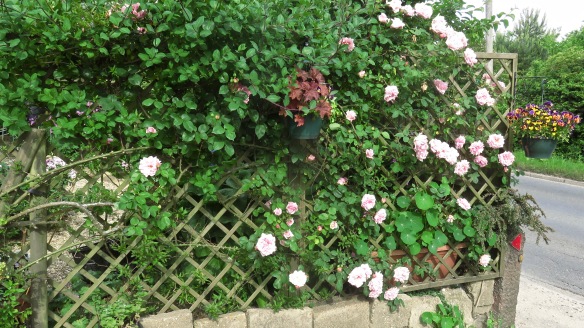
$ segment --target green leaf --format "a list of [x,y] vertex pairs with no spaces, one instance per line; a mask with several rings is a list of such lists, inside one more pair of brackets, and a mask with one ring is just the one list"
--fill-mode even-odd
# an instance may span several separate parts
[[409,197],[405,196],[399,196],[396,201],[397,205],[402,208],[404,209],[408,207],[409,207],[410,203],[411,203],[411,199]]
[[438,225],[439,221],[439,214],[435,211],[430,211],[426,212],[426,217],[427,221],[430,226],[435,227]]
[[148,98],[146,99],[142,102],[143,107],[144,106],[148,106],[147,107],[152,105],[154,103],[154,99]]
[[141,84],[142,80],[143,79],[141,75],[137,74],[135,74],[128,78],[128,81],[133,85],[139,86]]
[[424,192],[419,192],[415,195],[415,199],[416,205],[420,210],[427,210],[433,207],[434,205],[434,200],[432,196]]
[[265,125],[256,125],[255,129],[255,133],[258,138],[259,139],[260,139],[266,134],[267,128]]
[[369,253],[369,248],[366,242],[362,240],[357,240],[354,245],[356,253],[359,255],[368,255]]
[[426,324],[430,324],[434,321],[432,320],[434,312],[425,312],[420,316],[420,320],[424,323]]
[[469,226],[465,226],[463,229],[464,234],[469,237],[473,237],[476,233],[476,231],[473,227]]
[[271,102],[274,103],[276,103],[280,101],[281,97],[280,97],[276,95],[269,95],[266,99]]

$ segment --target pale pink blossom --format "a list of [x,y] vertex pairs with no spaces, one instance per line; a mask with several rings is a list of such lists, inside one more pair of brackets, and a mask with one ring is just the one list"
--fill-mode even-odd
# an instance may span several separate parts
[[440,94],[445,94],[448,88],[448,83],[443,81],[439,79],[435,79],[434,82],[434,84],[436,88]]
[[477,91],[475,97],[476,100],[479,105],[486,105],[490,106],[494,105],[495,101],[490,95],[487,89],[486,88],[482,88],[478,90]]
[[146,11],[144,10],[138,11],[139,7],[140,7],[140,3],[134,3],[136,4],[132,4],[132,13],[135,17],[136,20],[140,20],[144,18],[146,14]]
[[286,239],[289,239],[293,237],[294,236],[291,230],[287,230],[283,233],[283,237]]
[[455,218],[454,217],[453,215],[448,215],[447,220],[445,220],[449,223],[453,223]]
[[350,284],[358,288],[362,286],[365,282],[367,280],[367,276],[365,271],[363,267],[356,267],[349,273],[348,280],[349,284]]
[[482,77],[485,81],[485,83],[490,84],[491,80],[492,80],[490,75],[488,73],[484,73],[482,76]]
[[491,256],[488,254],[483,254],[479,259],[479,265],[484,266],[482,267],[487,267],[489,264],[491,260]]
[[161,165],[161,162],[157,157],[151,156],[144,158],[140,160],[139,165],[139,170],[145,177],[154,176]]
[[458,162],[459,152],[453,147],[449,147],[442,157],[445,161],[452,165],[454,165]]
[[478,140],[471,143],[469,147],[469,150],[471,154],[476,156],[481,154],[482,153],[484,149],[484,145],[482,141]]
[[289,274],[289,281],[297,288],[303,287],[306,283],[308,278],[306,274],[302,271],[296,270],[293,273]]
[[406,267],[398,267],[394,269],[394,273],[393,277],[395,281],[403,283],[405,283],[408,281],[410,273],[409,269]]
[[402,1],[400,0],[392,0],[388,2],[387,1],[387,5],[392,9],[394,13],[396,13],[400,11],[402,7]]
[[146,129],[146,133],[157,133],[157,130],[153,127],[147,127]]
[[482,168],[488,165],[488,162],[487,158],[481,155],[479,155],[474,158],[474,162]]
[[323,229],[323,227],[319,225],[317,228],[317,231],[321,232]]
[[386,102],[390,102],[394,101],[397,97],[399,93],[397,86],[386,86],[385,90],[384,99]]
[[349,52],[350,52],[355,48],[354,41],[352,38],[344,37],[340,39],[339,42],[340,45],[347,45],[348,47],[346,51]]
[[441,140],[437,139],[433,139],[429,141],[430,148],[433,153],[435,153],[435,154],[440,152],[443,144]]
[[262,233],[256,244],[255,248],[259,251],[262,257],[264,257],[273,254],[276,250],[276,240],[274,236],[270,234],[268,234]]
[[404,5],[406,6],[402,6],[401,11],[405,13],[407,17],[408,16],[411,17],[415,15],[416,13],[414,9],[411,5]]
[[391,23],[390,27],[394,29],[402,29],[405,25],[405,23],[399,18],[394,18]]
[[423,18],[428,19],[432,16],[433,12],[433,11],[432,7],[424,3],[416,3],[414,7],[416,15]]
[[503,136],[499,134],[491,134],[488,138],[487,143],[491,148],[496,149],[504,147],[505,140]]
[[308,162],[309,160],[310,162],[315,160],[316,158],[314,155],[310,154],[307,158]]
[[378,210],[374,216],[374,222],[377,224],[381,224],[386,219],[387,215],[387,214],[386,210],[382,208],[383,209]]
[[392,301],[392,300],[396,299],[399,293],[399,288],[395,287],[391,287],[393,288],[389,288],[384,294],[384,299],[388,301]]
[[466,160],[461,160],[455,164],[454,173],[460,176],[462,176],[467,173],[470,167],[470,165],[468,161]]
[[365,263],[366,264],[362,264],[360,267],[363,269],[367,279],[369,279],[372,275],[372,271],[369,265]]
[[357,115],[355,111],[351,110],[350,110],[346,112],[346,119],[350,121],[351,122],[352,122],[356,119]]
[[288,226],[292,226],[294,223],[295,222],[293,218],[289,218],[286,222],[287,227]]
[[365,153],[367,158],[369,159],[373,159],[374,157],[374,150],[372,149],[366,149]]
[[427,157],[428,153],[429,144],[428,143],[428,139],[426,135],[420,133],[415,137],[414,142],[414,149],[416,153],[416,156],[418,160],[422,161]]
[[358,75],[360,78],[364,78],[366,74],[366,72],[362,70],[363,71],[359,71],[358,74]]
[[380,13],[382,14],[378,15],[378,21],[381,23],[388,23],[389,19],[385,13]]
[[456,149],[460,149],[463,148],[464,144],[465,144],[466,140],[465,136],[461,135],[455,139],[455,147]]
[[448,25],[444,17],[440,15],[437,15],[432,21],[431,25],[431,29],[434,33],[438,34],[441,38],[445,38],[447,36],[448,30],[449,30]]
[[71,169],[68,173],[67,175],[69,177],[67,178],[74,179],[77,177],[77,171],[73,169]]
[[332,229],[333,230],[338,229],[339,226],[338,225],[337,221],[332,221],[329,226],[331,230]]
[[348,183],[348,179],[346,177],[342,177],[338,179],[337,182],[338,185],[346,185]]
[[465,48],[467,49],[464,52],[464,58],[466,63],[472,67],[478,62],[476,54],[473,49],[469,48]]
[[369,290],[370,291],[369,296],[371,298],[378,298],[381,294],[383,291],[383,274],[380,272],[375,272],[372,277],[368,284]]
[[469,210],[471,207],[470,203],[464,198],[458,198],[457,201],[457,205],[464,210]]
[[147,29],[143,27],[137,27],[136,32],[139,34],[143,34],[147,33]]
[[297,203],[293,202],[288,202],[286,209],[289,214],[293,214],[297,212],[298,211],[298,207]]
[[512,152],[506,151],[498,155],[498,159],[500,164],[506,167],[511,166],[513,163],[515,159],[515,157]]
[[367,211],[368,211],[374,207],[376,202],[375,196],[370,194],[366,194],[362,197],[361,206],[361,207]]
[[279,216],[282,214],[282,210],[281,208],[277,208],[273,210],[274,215]]
[[466,47],[468,45],[468,41],[464,33],[453,30],[449,30],[448,33],[446,43],[449,49],[454,50],[459,50]]

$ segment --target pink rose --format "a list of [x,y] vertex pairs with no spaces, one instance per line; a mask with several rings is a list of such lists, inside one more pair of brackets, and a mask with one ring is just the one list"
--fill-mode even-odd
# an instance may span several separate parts
[[457,149],[462,149],[466,141],[465,136],[461,135],[455,139],[455,148]]
[[309,160],[310,162],[315,160],[316,158],[314,155],[310,154],[307,158],[308,162]]
[[337,221],[332,221],[329,226],[331,230],[332,229],[334,230],[337,229],[338,229],[338,225]]
[[431,25],[431,29],[434,33],[438,34],[441,38],[445,38],[447,36],[448,30],[449,30],[448,25],[444,17],[440,15],[437,15],[432,21]]
[[418,160],[422,161],[427,157],[429,145],[428,144],[428,139],[426,135],[422,134],[417,134],[419,135],[415,137],[414,142],[414,149],[416,153],[416,156]]
[[456,149],[452,147],[448,147],[447,151],[445,152],[441,158],[443,158],[447,162],[452,165],[455,165],[458,161],[459,153]]
[[491,148],[496,149],[504,147],[504,144],[505,140],[503,136],[499,134],[491,134],[488,138],[487,143]]
[[366,149],[365,154],[366,152],[366,157],[369,159],[373,159],[374,157],[374,150],[372,149]]
[[399,288],[395,287],[391,287],[393,288],[389,288],[384,294],[384,299],[388,301],[391,301],[398,297],[399,292]]
[[467,38],[463,32],[458,32],[451,29],[449,29],[447,36],[446,44],[450,50],[459,50],[467,46],[468,42]]
[[339,42],[340,45],[347,45],[348,47],[346,51],[349,52],[350,52],[355,48],[354,41],[352,38],[344,37],[340,39]]
[[362,286],[365,282],[367,279],[365,271],[362,267],[356,267],[349,273],[348,280],[349,284],[350,284],[358,288]]
[[289,214],[293,214],[297,212],[298,211],[298,207],[297,203],[293,202],[288,202],[286,209]]
[[469,48],[467,48],[464,52],[464,58],[466,63],[472,67],[473,66],[478,62],[476,55],[476,54],[473,49]]
[[443,94],[447,91],[448,87],[448,83],[443,81],[439,79],[435,79],[434,82],[434,84],[439,93]]
[[469,147],[469,150],[471,154],[476,156],[481,154],[482,153],[484,149],[484,145],[482,141],[474,141],[476,142],[472,142]]
[[346,185],[348,183],[348,179],[346,177],[342,177],[338,179],[337,182],[338,185]]
[[372,271],[369,265],[365,263],[360,266],[364,271],[366,278],[369,279],[372,275]]
[[359,77],[361,78],[365,77],[366,73],[365,71],[359,71],[358,74]]
[[448,215],[447,220],[448,223],[453,223],[455,218],[454,217],[453,215]]
[[143,34],[147,33],[147,29],[143,27],[137,27],[136,32],[139,34]]
[[370,194],[365,194],[362,198],[361,204],[362,208],[368,211],[374,207],[376,202],[375,196]]
[[454,173],[460,176],[462,176],[467,173],[470,167],[470,165],[468,161],[467,160],[463,160],[461,161],[456,163],[454,171]]
[[294,223],[295,222],[293,218],[289,218],[286,222],[287,227],[288,226],[292,226]]
[[380,13],[382,14],[378,15],[378,21],[381,23],[388,23],[389,19],[385,13]]
[[490,106],[494,105],[495,101],[490,95],[487,89],[486,88],[482,88],[478,90],[477,91],[475,97],[476,100],[479,105],[486,105]]
[[390,27],[394,29],[402,29],[405,25],[405,23],[399,18],[394,18],[391,23]]
[[153,127],[147,127],[146,129],[146,133],[155,133],[158,131]]
[[368,284],[369,290],[370,291],[369,296],[371,298],[378,298],[381,294],[383,290],[383,274],[380,272],[375,272],[372,277]]
[[482,168],[486,166],[487,166],[488,162],[487,158],[481,155],[479,155],[474,158],[474,162]]
[[393,277],[395,281],[403,283],[405,283],[408,281],[410,273],[409,269],[406,267],[398,267],[394,269],[394,273]]
[[290,274],[289,275],[289,281],[297,288],[303,287],[306,283],[308,278],[306,274],[302,271],[297,270]]
[[397,97],[399,93],[397,86],[386,86],[385,91],[384,99],[386,102],[390,102],[394,101]]
[[139,166],[139,170],[145,177],[154,176],[161,165],[161,161],[156,157],[152,156],[150,156],[140,160]]
[[319,225],[317,228],[317,231],[321,232],[323,229],[323,227]]
[[498,159],[500,164],[506,167],[511,166],[513,163],[515,159],[514,154],[508,151],[506,151],[498,155]]
[[488,254],[483,254],[479,259],[479,264],[484,267],[488,266],[491,260],[491,256]]
[[428,19],[432,16],[433,12],[433,11],[432,7],[424,3],[416,3],[414,7],[416,15],[423,18]]
[[277,208],[273,210],[274,215],[279,216],[282,214],[282,210],[281,208]]
[[283,233],[283,237],[286,239],[289,239],[293,237],[294,236],[292,232],[290,231],[292,230],[287,230]]
[[387,215],[387,213],[385,209],[379,209],[374,216],[374,222],[377,224],[381,224],[386,219]]
[[351,110],[350,110],[346,112],[346,119],[350,121],[351,122],[352,122],[356,119],[357,115],[355,111]]
[[387,5],[392,9],[394,13],[396,13],[400,11],[402,7],[402,0],[392,0],[388,2],[387,1]]
[[457,201],[457,205],[463,209],[465,210],[469,210],[471,207],[470,203],[464,198],[458,198]]
[[407,15],[405,16],[410,16],[410,17],[414,16],[416,12],[415,12],[414,8],[410,5],[404,5],[406,6],[402,6],[401,11],[405,13]]
[[268,234],[262,233],[256,244],[255,248],[259,251],[262,257],[264,257],[270,255],[276,251],[276,240],[274,236],[270,234]]

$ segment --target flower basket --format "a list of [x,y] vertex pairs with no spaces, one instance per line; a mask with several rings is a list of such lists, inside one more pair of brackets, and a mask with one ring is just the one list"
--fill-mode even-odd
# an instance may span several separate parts
[[296,139],[301,139],[305,140],[310,139],[314,139],[318,138],[323,122],[322,117],[315,115],[311,115],[304,118],[304,124],[300,126],[297,126],[296,122],[290,119],[288,121],[289,133],[291,138]]
[[522,145],[525,152],[526,157],[532,158],[545,159],[550,158],[557,144],[557,140],[551,139],[522,138]]

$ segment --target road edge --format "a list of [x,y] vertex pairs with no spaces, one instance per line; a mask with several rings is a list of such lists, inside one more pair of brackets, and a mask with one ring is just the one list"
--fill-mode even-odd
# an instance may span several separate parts
[[524,171],[524,175],[530,177],[551,181],[555,182],[568,184],[577,186],[584,187],[584,182],[575,180],[568,179],[560,177],[553,176],[536,173],[532,172]]

